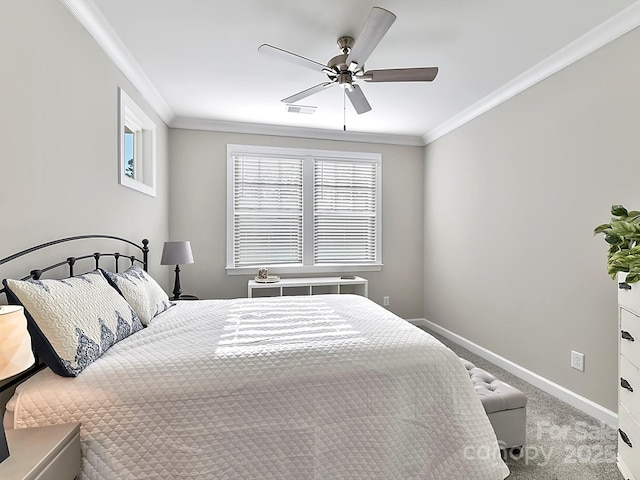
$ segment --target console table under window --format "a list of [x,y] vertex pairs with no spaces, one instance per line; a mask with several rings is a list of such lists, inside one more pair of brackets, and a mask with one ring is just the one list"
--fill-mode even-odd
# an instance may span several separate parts
[[248,280],[248,297],[266,297],[300,295],[337,294],[356,294],[368,297],[368,280],[358,277],[347,279],[339,277],[314,277],[310,278],[284,278],[274,283],[261,283],[254,280]]

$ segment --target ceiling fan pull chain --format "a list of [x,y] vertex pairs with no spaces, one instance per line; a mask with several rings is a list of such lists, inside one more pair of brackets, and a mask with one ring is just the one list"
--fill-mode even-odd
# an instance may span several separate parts
[[346,132],[346,89],[343,89],[343,131]]

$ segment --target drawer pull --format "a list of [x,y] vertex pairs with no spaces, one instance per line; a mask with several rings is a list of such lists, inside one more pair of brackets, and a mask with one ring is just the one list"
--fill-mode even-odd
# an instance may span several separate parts
[[624,290],[630,290],[632,289],[631,285],[625,282],[620,282],[619,285],[619,289]]
[[627,435],[623,430],[619,429],[618,430],[620,435],[623,441],[631,448],[633,447],[632,443]]
[[621,338],[633,342],[635,341],[634,337],[628,332],[623,330],[621,332]]
[[621,377],[620,380],[620,384],[622,388],[626,389],[630,392],[633,392],[634,390],[627,380]]

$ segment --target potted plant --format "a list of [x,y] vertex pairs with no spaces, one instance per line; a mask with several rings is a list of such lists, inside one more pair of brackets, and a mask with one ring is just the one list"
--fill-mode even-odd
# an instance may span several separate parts
[[605,240],[609,246],[607,265],[609,275],[615,280],[619,272],[627,273],[624,282],[628,284],[635,283],[640,280],[640,211],[629,211],[621,205],[613,205],[611,209],[612,218],[610,223],[600,225],[594,229],[594,234],[604,234]]

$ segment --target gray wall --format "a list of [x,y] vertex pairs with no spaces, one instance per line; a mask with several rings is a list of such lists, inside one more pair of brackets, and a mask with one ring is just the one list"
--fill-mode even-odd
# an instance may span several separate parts
[[[616,412],[616,386],[617,338],[616,285],[606,274],[606,246],[602,237],[593,237],[593,227],[609,220],[609,207],[618,202],[634,209],[640,208],[640,144],[637,137],[640,126],[640,62],[628,60],[637,57],[640,29],[624,36],[426,147],[425,190],[425,278],[424,317]],[[570,368],[571,349],[585,353],[585,373]]]
[[[0,132],[1,158],[0,208],[3,214],[0,223],[0,258],[35,244],[66,236],[93,233],[113,234],[137,240],[147,237],[152,241],[151,272],[164,286],[169,284],[170,269],[158,265],[162,245],[168,236],[168,128],[149,107],[88,33],[59,1],[43,0],[1,0],[0,5],[0,56],[2,63],[0,74]],[[157,124],[157,199],[118,185],[117,140],[118,85],[123,87]],[[16,267],[0,269],[0,278],[24,273]],[[87,246],[88,253],[93,251],[95,244]]]
[[390,296],[390,310],[405,318],[422,317],[423,207],[423,148],[254,135],[171,129],[169,136],[171,171],[170,237],[174,240],[191,240],[196,263],[182,267],[181,279],[184,293],[191,293],[206,298],[226,298],[246,296],[247,280],[253,277],[246,275],[227,275],[225,269],[226,235],[226,147],[229,143],[238,144],[312,148],[333,150],[375,152],[382,154],[383,266],[382,272],[368,272],[359,274],[369,280],[369,297],[381,305],[383,296]]

